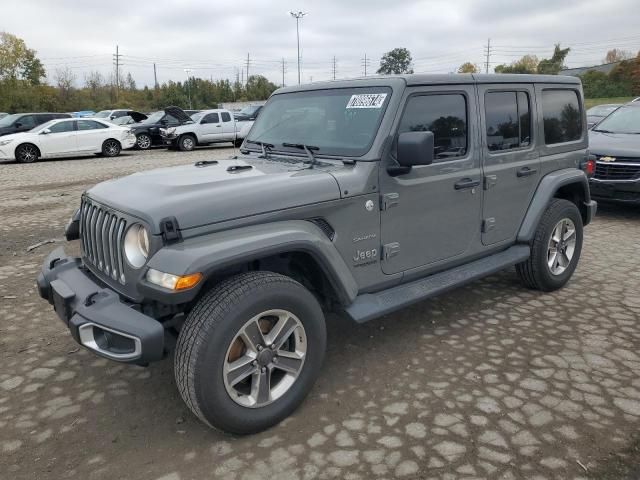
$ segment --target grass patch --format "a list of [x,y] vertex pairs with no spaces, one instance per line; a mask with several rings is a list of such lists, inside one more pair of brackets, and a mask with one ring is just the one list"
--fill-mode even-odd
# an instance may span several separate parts
[[629,102],[636,97],[612,97],[610,98],[589,98],[585,99],[585,106],[587,109],[597,105],[612,103],[621,103],[621,104]]

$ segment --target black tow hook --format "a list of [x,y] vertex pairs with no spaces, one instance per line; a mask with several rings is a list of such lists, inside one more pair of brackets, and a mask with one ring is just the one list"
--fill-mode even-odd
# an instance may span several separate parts
[[97,294],[98,296],[99,291],[97,291],[90,294],[85,298],[84,305],[86,307],[88,307],[94,304],[95,302],[94,298]]

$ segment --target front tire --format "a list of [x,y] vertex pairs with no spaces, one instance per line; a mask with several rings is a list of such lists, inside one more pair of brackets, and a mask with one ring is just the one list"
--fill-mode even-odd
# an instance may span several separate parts
[[16,161],[20,163],[34,163],[39,159],[40,155],[38,148],[31,144],[25,144],[21,145],[16,149],[15,154]]
[[121,147],[120,143],[116,140],[112,139],[108,139],[103,143],[102,150],[102,155],[106,157],[117,157],[121,151]]
[[197,143],[196,138],[191,135],[184,135],[179,139],[178,143],[179,149],[182,151],[193,151]]
[[243,139],[237,139],[234,141],[234,145],[237,149],[238,148],[242,145],[243,141]]
[[152,141],[151,137],[147,134],[145,133],[141,133],[143,134],[139,134],[136,138],[136,147],[141,150],[149,150],[152,145]]
[[308,394],[320,371],[326,347],[326,331],[323,313],[315,297],[299,283],[288,277],[270,272],[250,272],[226,279],[204,295],[191,312],[180,331],[175,356],[175,370],[176,382],[182,398],[196,416],[212,427],[234,434],[249,434],[264,430],[280,422],[294,411]]
[[515,266],[521,280],[527,287],[547,292],[556,290],[563,287],[569,280],[575,271],[580,257],[583,241],[583,224],[580,212],[574,203],[563,199],[553,199],[542,216],[531,245],[531,257],[526,261]]

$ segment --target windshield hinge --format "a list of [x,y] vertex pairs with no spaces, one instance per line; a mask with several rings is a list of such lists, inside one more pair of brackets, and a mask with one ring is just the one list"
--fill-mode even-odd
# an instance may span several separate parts
[[174,243],[182,240],[182,238],[177,219],[174,217],[168,217],[160,220],[160,230],[163,238],[166,244]]
[[398,205],[399,201],[399,194],[394,192],[385,194],[380,197],[380,210],[383,211],[388,210],[388,209]]

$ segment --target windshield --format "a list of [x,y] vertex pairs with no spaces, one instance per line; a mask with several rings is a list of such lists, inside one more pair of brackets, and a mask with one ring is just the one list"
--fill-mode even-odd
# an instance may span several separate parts
[[606,116],[610,113],[617,109],[620,105],[602,105],[593,107],[587,111],[587,115],[596,116]]
[[112,120],[112,124],[113,123],[117,125],[124,125],[129,124],[134,122],[133,118],[130,116],[122,116]]
[[31,132],[36,132],[41,131],[49,127],[57,121],[55,120],[51,120],[49,121],[44,123],[36,126],[30,130],[28,131]]
[[108,117],[111,113],[113,111],[109,110],[103,110],[105,111],[101,111],[95,114],[94,117],[100,118],[104,118]]
[[191,115],[191,120],[192,118],[193,122],[198,123],[201,118],[205,115],[205,112],[198,112]]
[[150,124],[159,123],[162,119],[164,117],[165,113],[164,111],[158,111],[150,114],[147,119],[146,119],[139,123],[147,124]]
[[368,151],[377,131],[390,97],[391,89],[387,87],[354,88],[307,91],[275,95],[263,109],[252,129],[248,141],[272,143],[278,151],[283,149],[283,143],[300,144],[318,147],[318,153],[323,154],[343,156],[362,156]]
[[11,125],[22,115],[18,114],[13,114],[3,117],[0,121],[0,127],[6,127]]
[[248,106],[238,112],[238,115],[249,116],[251,116],[258,110],[259,106]]
[[597,131],[608,131],[614,133],[640,134],[640,108],[636,106],[630,106],[626,107],[621,107],[600,122],[594,130]]

